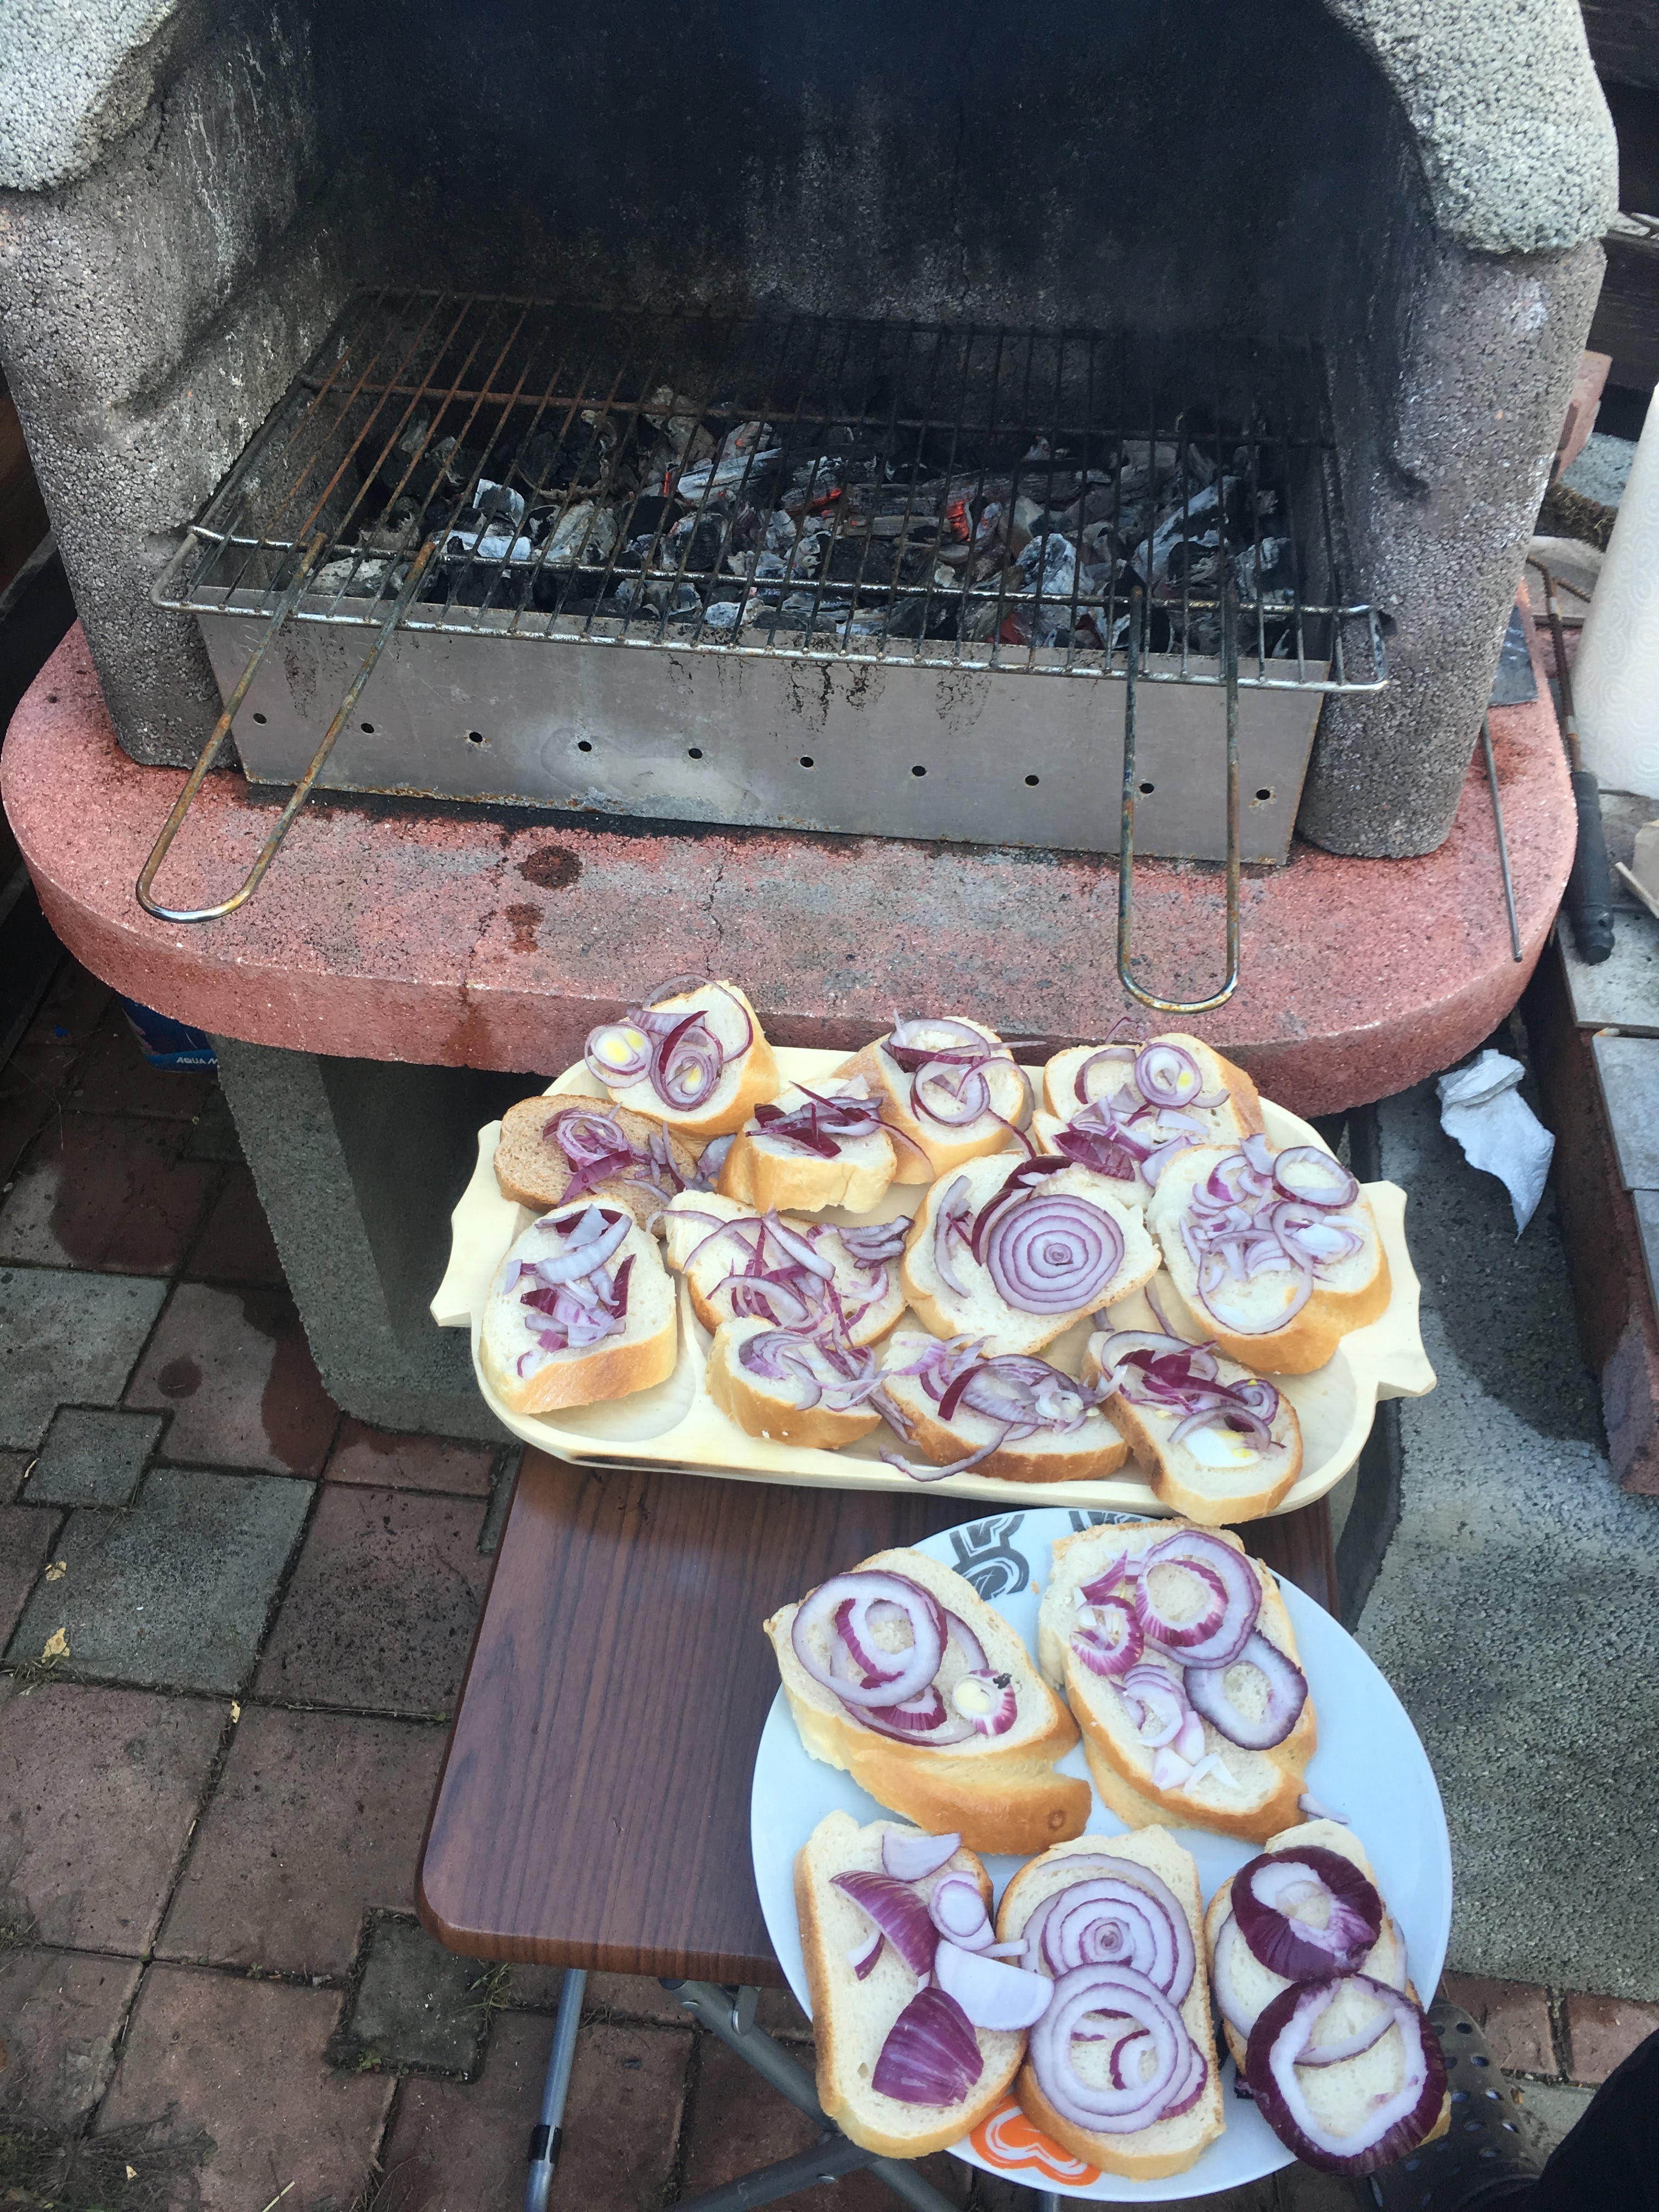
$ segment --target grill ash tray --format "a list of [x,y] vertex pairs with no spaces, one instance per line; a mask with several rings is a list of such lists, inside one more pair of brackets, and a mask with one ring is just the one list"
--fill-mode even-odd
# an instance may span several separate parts
[[[754,1439],[726,1418],[708,1397],[703,1381],[709,1341],[681,1284],[679,1354],[673,1376],[652,1389],[562,1413],[526,1418],[507,1411],[488,1384],[478,1361],[478,1329],[489,1285],[507,1251],[535,1215],[501,1195],[492,1168],[499,1122],[480,1130],[477,1168],[453,1213],[451,1261],[430,1310],[440,1326],[471,1328],[475,1376],[489,1409],[520,1440],[574,1464],[642,1463],[715,1476],[853,1489],[910,1491],[912,1480],[876,1455],[902,1443],[883,1426],[854,1446],[833,1452]],[[1419,1285],[1404,1237],[1405,1191],[1389,1182],[1363,1185],[1378,1222],[1393,1281],[1390,1304],[1378,1321],[1346,1337],[1328,1365],[1310,1375],[1273,1378],[1295,1407],[1304,1433],[1304,1468],[1278,1511],[1289,1512],[1328,1494],[1354,1464],[1368,1437],[1379,1399],[1425,1395],[1436,1383],[1419,1332]],[[1038,1504],[1158,1515],[1169,1511],[1132,1459],[1118,1474],[1097,1481],[1024,1485],[969,1472],[928,1484],[929,1492],[1010,1506]],[[828,1050],[777,1048],[781,1082],[810,1081],[830,1073],[846,1055]],[[1275,1147],[1322,1142],[1310,1124],[1263,1098],[1266,1133]],[[920,1196],[920,1187],[894,1186],[880,1206],[858,1217],[834,1208],[817,1217],[842,1225],[891,1218]],[[1044,1358],[1073,1372],[1090,1328],[1085,1321],[1047,1349]],[[557,1077],[546,1095],[605,1095],[583,1066]],[[1128,1327],[1157,1326],[1139,1295],[1117,1309]],[[908,1312],[898,1326],[921,1327]]]

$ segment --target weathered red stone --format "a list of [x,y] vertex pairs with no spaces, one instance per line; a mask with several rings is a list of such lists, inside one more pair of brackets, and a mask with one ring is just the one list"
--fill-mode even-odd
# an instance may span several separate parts
[[[137,1000],[217,1033],[307,1051],[548,1073],[569,1062],[594,1018],[665,975],[705,966],[743,981],[777,1042],[853,1048],[887,1024],[896,1008],[963,1010],[1003,1030],[1065,1042],[1103,1036],[1132,1006],[1114,973],[1116,869],[1094,856],[720,829],[680,836],[530,826],[516,812],[330,799],[304,810],[269,878],[246,908],[212,925],[167,926],[144,915],[131,889],[182,775],[135,765],[118,747],[82,632],[71,630],[17,711],[3,755],[4,803],[53,927],[85,966]],[[1561,747],[1543,687],[1538,702],[1491,716],[1525,957],[1511,959],[1489,790],[1477,755],[1450,836],[1436,854],[1397,862],[1349,860],[1299,846],[1287,867],[1255,871],[1243,886],[1242,984],[1232,1000],[1194,1026],[1247,1063],[1267,1092],[1304,1113],[1322,1113],[1388,1094],[1449,1064],[1483,1039],[1511,1007],[1543,945],[1571,861],[1573,820]],[[1136,947],[1144,975],[1169,996],[1198,997],[1217,980],[1223,940],[1219,871],[1152,861],[1138,872]],[[229,774],[210,778],[161,879],[164,896],[205,903],[241,881],[278,805]]]

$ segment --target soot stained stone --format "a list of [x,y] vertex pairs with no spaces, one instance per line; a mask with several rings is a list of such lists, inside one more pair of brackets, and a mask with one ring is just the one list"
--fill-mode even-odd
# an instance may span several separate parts
[[469,2075],[476,2065],[483,2021],[482,2004],[472,1987],[488,1968],[444,1949],[416,1923],[384,1917],[374,1924],[363,1975],[339,2038],[339,2060],[347,2065],[369,2061],[392,2070],[412,2066]]

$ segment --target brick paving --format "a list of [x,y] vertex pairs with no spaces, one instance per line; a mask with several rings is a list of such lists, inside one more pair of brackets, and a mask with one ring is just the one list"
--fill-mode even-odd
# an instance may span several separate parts
[[[441,1952],[412,1917],[412,1872],[511,1468],[493,1443],[387,1435],[339,1413],[318,1379],[222,1098],[210,1078],[150,1070],[105,989],[67,962],[0,1081],[0,2147],[21,2128],[60,2171],[134,2181],[143,2212],[254,2212],[277,2198],[293,2212],[470,2212],[517,2203],[562,1978],[548,1968],[492,1969]],[[805,2146],[811,2131],[649,1981],[592,1976],[552,2203],[561,2212],[642,2212]],[[1659,2008],[1592,1995],[1448,1976],[1447,1990],[1480,2018],[1531,2109],[1562,2132],[1609,2070],[1659,2022]],[[1346,2186],[1299,2168],[1207,2203],[1212,2212],[1338,2212],[1355,2201]],[[1028,2193],[941,2158],[928,2173],[964,2212],[1025,2212]],[[896,2201],[860,2174],[788,2202],[819,2212],[854,2212]],[[785,1992],[765,1993],[761,2021],[810,2057],[810,2029]]]

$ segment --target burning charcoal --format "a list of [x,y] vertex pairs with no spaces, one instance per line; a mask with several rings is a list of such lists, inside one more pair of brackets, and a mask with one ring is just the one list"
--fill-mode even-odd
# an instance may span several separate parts
[[1176,541],[1168,550],[1162,581],[1170,591],[1178,592],[1183,589],[1206,589],[1218,582],[1224,564],[1218,532],[1212,531]]
[[[667,441],[676,459],[686,458],[693,441],[700,434],[696,402],[665,383],[647,397],[645,421]],[[713,441],[705,431],[702,433],[710,453],[713,449]]]
[[799,534],[798,526],[794,519],[781,507],[771,511],[765,526],[763,543],[766,550],[786,558],[793,551]]
[[726,436],[713,459],[682,471],[677,486],[682,498],[698,499],[707,492],[756,488],[763,471],[781,459],[783,450],[771,425],[756,422],[744,423]]
[[695,514],[685,516],[671,532],[665,545],[665,562],[691,574],[712,574],[717,571],[722,557],[726,538],[726,526],[723,518],[700,517]]
[[643,494],[635,498],[623,520],[629,544],[639,544],[642,539],[647,548],[653,541],[658,532],[667,526],[678,511],[677,503],[659,495]]
[[826,530],[805,532],[793,548],[787,559],[787,573],[793,576],[804,579],[816,578],[832,543],[830,534]]
[[741,602],[721,599],[711,602],[706,611],[707,626],[710,630],[735,632],[743,618],[744,607]]
[[613,508],[592,501],[584,501],[570,507],[554,527],[546,548],[545,566],[553,568],[567,568],[581,562],[587,565],[604,565],[617,544],[618,526]]
[[495,521],[499,527],[515,529],[524,520],[526,510],[526,501],[517,492],[501,484],[486,479],[479,481],[473,497],[473,511],[483,522]]

